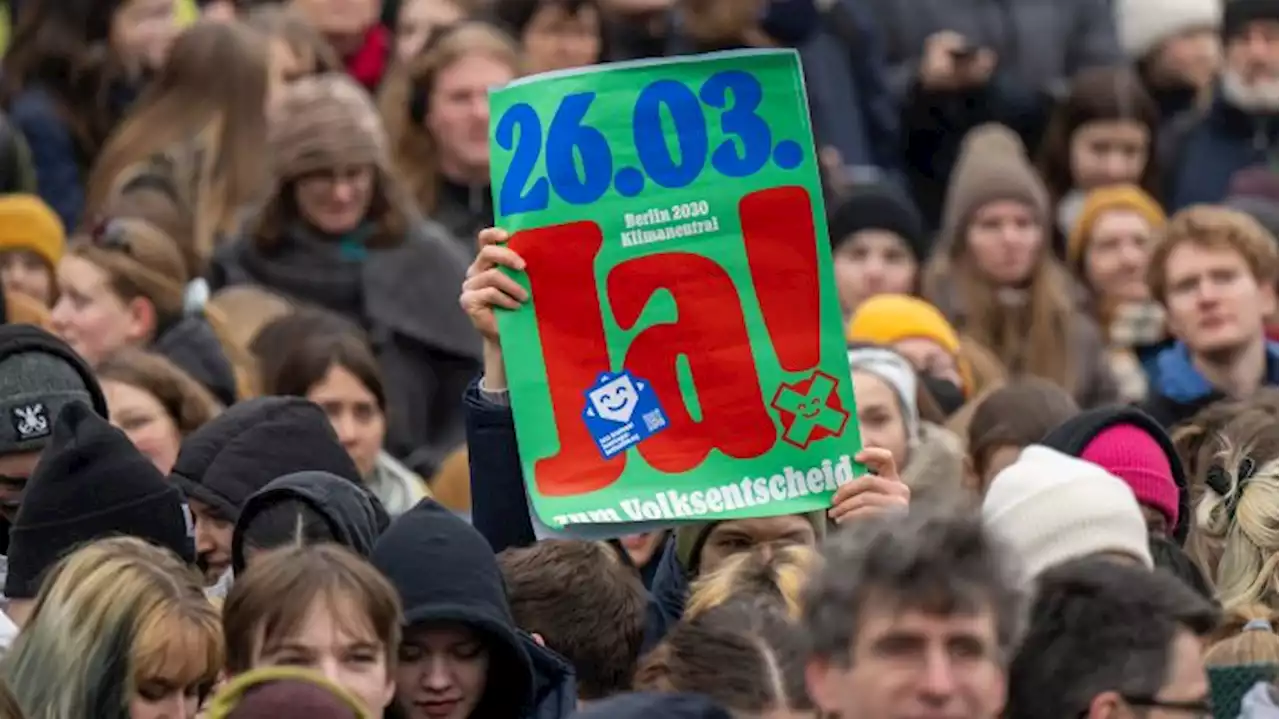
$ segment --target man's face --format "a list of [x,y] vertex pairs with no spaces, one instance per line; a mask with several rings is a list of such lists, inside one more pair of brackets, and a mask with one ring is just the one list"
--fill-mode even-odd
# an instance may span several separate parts
[[1141,716],[1147,719],[1187,719],[1200,716],[1212,716],[1210,687],[1202,657],[1203,643],[1187,629],[1179,629],[1172,640],[1164,683],[1160,690],[1150,697],[1126,697],[1114,692],[1106,692],[1095,697],[1088,708],[1086,715],[1087,719],[1102,719],[1106,717],[1122,717]]
[[1244,100],[1245,110],[1276,110],[1277,84],[1280,80],[1280,39],[1277,32],[1280,26],[1275,19],[1251,21],[1226,42],[1226,62],[1224,79],[1229,91],[1241,96],[1236,100]]
[[888,601],[871,603],[865,619],[859,625],[847,662],[833,662],[818,658],[810,660],[807,677],[811,695],[822,711],[838,714],[842,719],[994,719],[1003,711],[1006,693],[1006,675],[997,640],[996,616],[988,609],[975,614],[944,616],[895,607]]
[[1186,241],[1171,252],[1166,261],[1166,301],[1169,325],[1174,336],[1186,343],[1195,355],[1211,357],[1235,353],[1252,342],[1261,342],[1263,322],[1275,302],[1274,291],[1260,286],[1243,257],[1233,249],[1204,246]]
[[26,483],[37,464],[41,453],[37,451],[0,455],[0,512],[8,521],[12,522],[17,513]]
[[195,521],[197,564],[203,573],[207,584],[212,586],[231,567],[231,551],[234,522],[223,516],[215,508],[193,499],[188,502]]

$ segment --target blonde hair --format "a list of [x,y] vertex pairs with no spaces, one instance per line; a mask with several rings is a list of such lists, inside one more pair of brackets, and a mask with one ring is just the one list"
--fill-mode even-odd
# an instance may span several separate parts
[[[1280,538],[1280,461],[1272,458],[1259,468],[1249,455],[1250,447],[1227,447],[1221,456],[1223,463],[1219,476],[1225,481],[1225,494],[1219,491],[1223,486],[1207,488],[1195,511],[1196,526],[1206,551],[1221,550],[1216,566],[1208,567],[1220,601],[1227,612],[1253,606],[1263,606],[1275,612],[1278,606],[1277,585],[1278,557]],[[1250,476],[1246,472],[1256,469]]]
[[0,664],[0,672],[28,717],[55,719],[92,716],[101,719],[128,719],[130,701],[140,683],[159,679],[172,686],[212,686],[222,667],[224,652],[218,612],[204,596],[201,578],[171,553],[136,538],[120,537],[93,542],[73,553],[56,565],[36,598],[31,617]]
[[1280,638],[1276,634],[1277,614],[1275,610],[1260,606],[1249,606],[1230,613],[1225,619],[1216,639],[1205,652],[1204,659],[1206,666],[1232,666],[1263,663],[1274,664],[1280,662]]
[[801,595],[805,584],[819,562],[819,556],[814,549],[804,546],[791,546],[775,550],[767,547],[759,547],[749,552],[735,555],[710,574],[700,578],[694,583],[682,618],[692,620],[715,608],[734,600],[757,596],[769,597],[782,603],[790,620],[797,621],[801,614]]
[[[253,285],[234,285],[220,290],[212,295],[206,306],[206,311],[216,313],[225,319],[229,340],[237,346],[246,350],[246,356],[262,328],[281,318],[292,314],[296,308],[290,300],[261,287]],[[256,378],[259,369],[257,362],[253,361],[251,369]]]
[[493,25],[477,21],[468,21],[442,32],[416,57],[388,78],[379,97],[379,107],[389,139],[396,174],[402,178],[407,190],[424,213],[431,214],[437,208],[440,183],[440,148],[413,108],[426,109],[439,74],[466,56],[473,55],[489,56],[511,67],[514,75],[522,75],[523,63],[519,49],[514,40]]

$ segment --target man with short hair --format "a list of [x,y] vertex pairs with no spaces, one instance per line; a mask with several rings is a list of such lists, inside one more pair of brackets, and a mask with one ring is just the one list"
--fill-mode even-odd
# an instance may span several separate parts
[[1226,0],[1223,5],[1222,24],[1224,64],[1213,105],[1203,114],[1190,114],[1176,121],[1161,140],[1161,167],[1165,168],[1169,186],[1166,191],[1166,205],[1174,211],[1197,203],[1220,202],[1227,198],[1233,179],[1239,174],[1259,170],[1275,175],[1278,146],[1278,111],[1280,104],[1280,21],[1275,0]]
[[507,588],[508,598],[517,627],[541,637],[548,647],[567,659],[575,669],[579,699],[584,702],[603,699],[629,690],[644,637],[647,596],[636,572],[623,564],[609,545],[596,542],[560,540],[545,540],[528,547],[506,550],[497,557]]
[[1164,305],[1169,328],[1177,343],[1157,355],[1149,396],[1142,408],[1167,429],[1181,423],[1207,405],[1226,397],[1245,398],[1264,385],[1276,385],[1280,369],[1280,350],[1264,336],[1264,322],[1277,308],[1277,248],[1263,227],[1246,214],[1221,207],[1202,205],[1182,210],[1170,220],[1163,242],[1156,247],[1150,260],[1148,279],[1153,297]]
[[908,516],[873,517],[838,534],[824,550],[825,564],[806,588],[804,622],[813,647],[806,674],[811,697],[822,712],[838,714],[842,719],[886,719],[904,716],[955,716],[970,719],[995,719],[1004,707],[1007,665],[1018,643],[1026,605],[1007,551],[985,532],[979,519],[974,515],[914,508]]
[[1134,716],[1169,717],[1212,717],[1209,683],[1201,655],[1201,640],[1217,625],[1217,611],[1171,574],[1101,558],[1088,558],[1061,565],[1041,575],[1038,594],[1031,611],[1028,632],[1010,668],[1007,719],[1063,719],[1070,716],[1091,719]]

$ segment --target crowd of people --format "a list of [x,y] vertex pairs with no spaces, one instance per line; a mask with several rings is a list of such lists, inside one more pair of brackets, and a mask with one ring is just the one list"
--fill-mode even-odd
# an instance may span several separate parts
[[[1270,0],[211,0],[8,0],[0,98],[0,719],[310,719],[817,718],[1112,719],[1277,716],[1280,507],[1277,116],[1280,103],[1280,12]],[[525,75],[639,58],[775,46],[797,50],[803,65],[849,363],[866,474],[840,487],[828,512],[701,522],[594,543],[559,537],[529,511],[495,314],[530,300],[510,274],[524,265],[495,216],[490,185],[488,91]]]

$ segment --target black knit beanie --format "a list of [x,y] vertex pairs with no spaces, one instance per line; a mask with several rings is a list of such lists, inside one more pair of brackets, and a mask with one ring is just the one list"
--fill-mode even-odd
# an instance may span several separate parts
[[930,245],[922,217],[911,198],[894,186],[886,184],[873,184],[855,187],[839,204],[831,215],[828,226],[832,248],[837,248],[855,233],[866,230],[881,230],[893,233],[904,240],[918,263],[923,263],[928,256]]
[[1227,0],[1223,8],[1222,37],[1227,41],[1240,34],[1248,23],[1259,20],[1269,20],[1273,22],[1280,20],[1278,9],[1275,0]]
[[183,442],[169,479],[191,499],[208,505],[230,522],[235,522],[247,499],[276,478],[302,471],[328,472],[358,484],[362,483],[359,472],[346,450],[340,444],[327,416],[319,406],[303,398],[289,397],[263,397],[236,404],[189,435]]
[[89,541],[119,535],[138,537],[173,551],[187,564],[195,561],[194,533],[191,517],[182,496],[124,434],[80,401],[67,404],[58,415],[51,439],[29,481],[12,528],[4,593],[8,598],[29,599],[36,596],[43,574],[65,555]]

